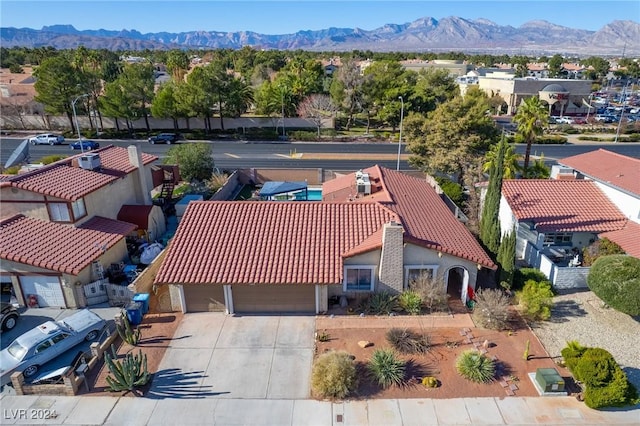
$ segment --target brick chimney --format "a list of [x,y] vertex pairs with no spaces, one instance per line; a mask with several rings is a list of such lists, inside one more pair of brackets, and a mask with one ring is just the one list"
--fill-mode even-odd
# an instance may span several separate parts
[[402,292],[404,282],[403,277],[404,273],[403,252],[404,248],[403,233],[403,226],[395,221],[392,221],[383,225],[382,249],[379,272],[378,292],[386,291],[392,294],[396,294]]
[[152,203],[148,181],[147,171],[145,170],[141,153],[135,145],[130,145],[127,149],[130,163],[138,169],[134,172],[134,176],[137,176],[133,183],[136,196],[136,202],[143,205],[151,205]]

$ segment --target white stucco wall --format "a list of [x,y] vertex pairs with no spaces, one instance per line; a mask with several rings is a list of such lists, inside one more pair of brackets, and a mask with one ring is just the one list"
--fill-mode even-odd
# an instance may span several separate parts
[[628,219],[636,223],[640,223],[640,196],[636,197],[626,194],[603,183],[596,181],[594,181],[599,188],[621,211]]
[[501,233],[501,238],[512,231],[516,225],[517,221],[515,216],[504,195],[501,196],[499,207],[499,218]]

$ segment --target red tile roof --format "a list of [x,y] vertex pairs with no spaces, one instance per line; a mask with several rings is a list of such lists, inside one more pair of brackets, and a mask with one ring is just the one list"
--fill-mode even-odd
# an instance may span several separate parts
[[631,193],[640,196],[640,159],[626,156],[602,149],[596,150],[566,158],[559,160],[560,164],[573,168],[589,178],[603,182]]
[[452,213],[431,185],[424,179],[414,177],[379,166],[375,166],[362,171],[369,174],[372,188],[372,195],[358,197],[355,185],[355,172],[323,184],[323,201],[375,201],[395,212],[399,217],[405,229],[404,240],[475,262],[483,266],[494,269],[495,265],[474,237]]
[[155,279],[156,283],[207,283],[230,284],[238,283],[277,284],[293,283],[298,284],[337,284],[342,282],[342,255],[365,244],[364,249],[370,248],[368,238],[377,233],[386,222],[398,219],[395,214],[377,203],[270,202],[204,202],[190,202]]
[[[101,169],[97,171],[87,170],[73,166],[73,160],[85,154],[80,154],[72,156],[30,172],[9,177],[0,181],[0,187],[11,186],[25,190],[73,201],[83,197],[116,180],[118,176],[122,176],[132,172],[137,169],[130,162],[127,148],[108,146],[91,152],[100,154],[101,164]],[[149,164],[157,160],[156,156],[142,153],[143,164]]]
[[603,233],[598,236],[601,238],[606,238],[614,242],[624,249],[627,254],[640,259],[640,224],[630,221],[629,220],[623,229]]
[[26,217],[22,215],[16,215],[0,222],[0,259],[11,261],[69,274],[76,275],[103,254],[103,250],[107,250],[123,239],[125,235],[135,229],[134,225],[99,217],[95,217],[78,228]]
[[603,232],[621,229],[625,224],[627,219],[596,185],[593,181],[577,180],[544,180],[521,179],[517,180],[504,180],[502,192],[518,221],[532,221],[540,231],[573,232]]

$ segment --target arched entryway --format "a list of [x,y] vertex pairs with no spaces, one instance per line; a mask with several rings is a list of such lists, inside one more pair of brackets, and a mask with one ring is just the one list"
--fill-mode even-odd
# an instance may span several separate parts
[[447,286],[447,293],[451,299],[460,299],[465,305],[467,301],[467,295],[469,284],[469,272],[463,266],[456,266],[448,269],[445,275]]

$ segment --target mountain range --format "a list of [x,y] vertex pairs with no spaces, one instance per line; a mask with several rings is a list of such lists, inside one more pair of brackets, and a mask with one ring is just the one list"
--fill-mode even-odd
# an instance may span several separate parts
[[530,21],[518,27],[499,25],[487,19],[470,20],[459,17],[448,17],[438,20],[428,16],[406,24],[388,24],[373,30],[365,30],[357,28],[331,28],[313,31],[299,31],[293,34],[267,35],[249,31],[232,32],[206,31],[141,33],[135,30],[78,30],[71,25],[60,25],[46,26],[40,29],[0,27],[0,42],[3,47],[23,46],[32,47],[50,46],[59,49],[75,48],[82,45],[88,48],[116,50],[168,49],[212,49],[223,48],[238,49],[248,45],[260,49],[327,51],[349,51],[353,50],[422,52],[429,51],[464,51],[480,53],[515,54],[555,53],[581,55],[607,55],[640,54],[640,23],[629,20],[611,22],[597,31],[569,28],[542,20]]

